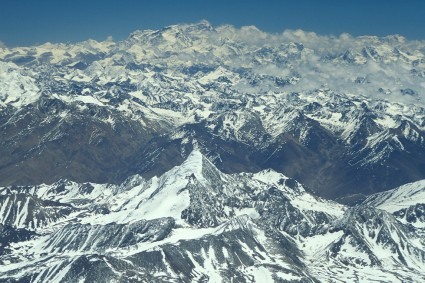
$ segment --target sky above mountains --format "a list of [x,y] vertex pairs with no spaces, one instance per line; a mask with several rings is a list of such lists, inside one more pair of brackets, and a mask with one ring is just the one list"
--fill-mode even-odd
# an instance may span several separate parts
[[148,1],[127,0],[115,1],[110,0],[98,1],[77,0],[67,1],[46,0],[40,1],[23,0],[19,1],[3,1],[0,11],[0,45],[12,46],[22,46],[52,42],[74,42],[89,39],[103,40],[110,36],[117,40],[125,39],[133,30],[158,29],[171,24],[198,22],[205,19],[215,26],[223,24],[230,24],[235,26],[254,25],[267,32],[280,33],[287,29],[301,29],[322,34],[338,35],[342,33],[349,33],[356,36],[363,35],[374,35],[383,36],[391,34],[400,34],[410,39],[425,39],[425,1],[417,0],[402,1],[398,0],[374,1],[362,0],[352,1],[344,0],[336,1],[328,0],[266,1],[240,0],[226,1],[222,0],[206,1],[185,0],[181,1],[166,0]]

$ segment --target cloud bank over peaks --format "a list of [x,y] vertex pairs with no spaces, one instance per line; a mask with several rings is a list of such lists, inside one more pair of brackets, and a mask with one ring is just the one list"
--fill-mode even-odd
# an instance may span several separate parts
[[[181,24],[169,26],[158,30],[139,30],[132,33],[126,40],[115,42],[110,36],[103,43],[91,40],[73,44],[45,44],[38,46],[6,49],[0,53],[0,60],[13,62],[21,65],[48,64],[59,66],[76,66],[84,63],[86,70],[75,71],[90,77],[90,73],[103,72],[110,74],[118,73],[111,69],[117,69],[119,64],[125,65],[133,64],[131,68],[127,67],[125,73],[136,66],[149,66],[149,70],[177,70],[202,66],[215,69],[219,66],[236,75],[246,73],[252,78],[252,82],[242,80],[233,87],[244,93],[258,94],[270,92],[290,93],[295,92],[313,92],[318,89],[325,88],[339,93],[383,99],[406,103],[425,104],[425,41],[410,41],[398,34],[384,37],[368,36],[355,37],[345,33],[338,36],[330,35],[319,35],[315,33],[301,30],[286,30],[281,33],[267,33],[254,26],[235,27],[230,25],[212,26],[207,20],[193,24]],[[258,84],[251,83],[260,80],[264,83]],[[277,85],[270,81],[280,81]],[[126,76],[122,71],[119,76]]]

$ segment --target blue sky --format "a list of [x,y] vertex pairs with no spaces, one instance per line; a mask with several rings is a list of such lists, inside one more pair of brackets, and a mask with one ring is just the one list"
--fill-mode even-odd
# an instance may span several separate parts
[[279,33],[286,29],[301,29],[318,33],[338,35],[345,32],[355,35],[377,35],[400,34],[410,39],[425,39],[425,1],[419,0],[304,0],[282,1],[220,0],[213,1],[175,0],[166,1],[162,0],[150,1],[136,0],[104,1],[76,0],[1,0],[0,5],[0,41],[9,46],[40,44],[46,42],[71,42],[80,41],[90,38],[102,40],[110,35],[117,40],[125,39],[132,31],[139,29],[158,29],[171,24],[196,22],[205,19],[214,25],[231,24],[237,27],[245,25],[254,25],[267,32]]

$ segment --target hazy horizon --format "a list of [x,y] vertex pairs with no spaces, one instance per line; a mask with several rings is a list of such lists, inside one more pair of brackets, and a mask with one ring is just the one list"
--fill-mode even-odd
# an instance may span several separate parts
[[398,34],[410,40],[425,39],[425,30],[420,27],[425,26],[425,2],[416,0],[405,2],[393,0],[383,2],[379,1],[315,1],[311,0],[291,1],[269,1],[263,2],[235,0],[229,3],[222,0],[202,3],[195,1],[157,1],[153,3],[132,0],[116,1],[83,1],[79,0],[62,2],[47,0],[42,2],[28,1],[11,1],[4,3],[0,13],[0,25],[4,27],[0,32],[0,43],[8,47],[27,46],[52,42],[79,42],[89,39],[104,40],[110,35],[116,40],[124,39],[135,30],[159,29],[173,24],[192,23],[207,20],[214,26],[228,24],[237,27],[252,25],[267,33],[281,33],[285,30],[295,30],[299,29],[323,35],[339,35],[345,33],[355,36],[370,35],[381,37]]

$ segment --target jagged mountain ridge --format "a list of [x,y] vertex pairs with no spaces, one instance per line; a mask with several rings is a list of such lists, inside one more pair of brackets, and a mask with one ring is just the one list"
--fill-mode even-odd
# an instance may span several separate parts
[[[312,282],[389,280],[394,281],[419,281],[424,278],[425,253],[422,228],[409,225],[388,212],[366,204],[352,208],[314,196],[306,191],[300,183],[272,170],[266,170],[256,173],[223,174],[199,150],[195,144],[195,149],[181,165],[173,168],[161,176],[148,179],[136,175],[117,185],[86,183],[80,184],[69,181],[61,181],[51,185],[28,186],[24,187],[12,186],[0,189],[0,196],[12,198],[19,194],[39,200],[46,207],[52,204],[71,207],[72,211],[35,226],[21,221],[16,216],[14,223],[9,216],[6,228],[28,233],[17,239],[11,239],[2,250],[0,279],[7,282],[21,281],[32,282],[72,282],[80,280],[103,282],[118,281],[182,282],[197,281],[220,282],[234,280],[245,282]],[[31,215],[36,219],[41,216],[32,212],[34,206],[24,206],[26,211],[21,214]],[[0,210],[3,224],[10,207],[2,204]],[[56,215],[56,210],[46,210],[48,215]],[[400,188],[408,194],[410,189]]]
[[102,182],[119,183],[135,173],[149,177],[162,174],[185,160],[195,137],[200,143],[202,152],[208,155],[220,169],[227,173],[250,172],[271,168],[299,180],[316,191],[319,195],[334,199],[355,194],[369,194],[425,178],[424,131],[425,121],[423,76],[425,72],[423,42],[407,40],[400,36],[378,37],[327,37],[301,31],[287,31],[279,35],[267,34],[253,27],[236,28],[229,26],[213,27],[207,21],[196,24],[175,25],[156,31],[137,31],[121,42],[108,41],[98,42],[91,40],[73,44],[45,44],[37,46],[0,49],[0,122],[1,144],[0,181],[2,185],[31,185],[35,183],[52,183],[64,177],[79,182]]
[[410,224],[416,227],[425,227],[425,195],[425,184],[424,180],[410,183],[391,190],[371,195],[366,198],[363,203],[367,205],[371,205],[387,211],[395,215],[401,222]]

